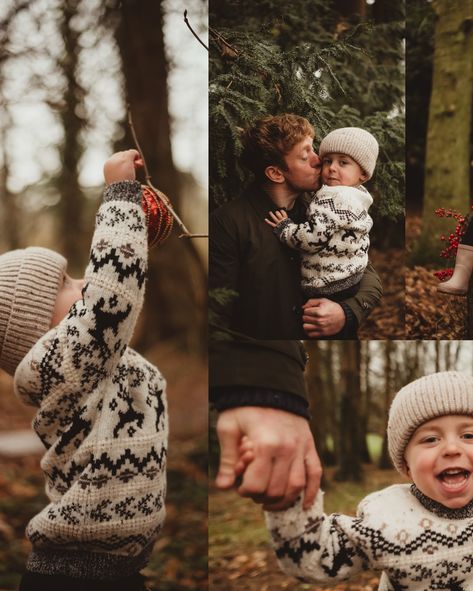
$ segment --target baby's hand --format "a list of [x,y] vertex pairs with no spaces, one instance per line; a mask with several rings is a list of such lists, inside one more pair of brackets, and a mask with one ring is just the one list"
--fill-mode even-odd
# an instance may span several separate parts
[[237,477],[242,475],[245,471],[247,467],[254,459],[254,450],[252,441],[246,436],[243,436],[240,443],[239,450],[239,458],[235,466],[235,474]]
[[143,166],[143,162],[138,151],[133,149],[119,152],[112,155],[104,164],[104,177],[106,185],[114,182],[126,180],[136,180],[136,169]]
[[275,212],[269,211],[269,215],[271,218],[271,220],[265,218],[265,222],[269,225],[274,228],[275,227],[286,219],[288,218],[287,212],[284,210],[279,210]]

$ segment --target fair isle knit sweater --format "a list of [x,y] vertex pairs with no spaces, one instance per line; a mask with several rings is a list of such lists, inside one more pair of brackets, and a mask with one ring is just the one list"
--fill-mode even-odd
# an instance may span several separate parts
[[327,515],[323,513],[322,493],[319,493],[313,507],[306,511],[302,509],[300,502],[286,511],[265,514],[280,566],[286,573],[308,581],[327,583],[346,580],[359,571],[371,569],[383,572],[378,591],[430,591],[434,590],[469,591],[473,590],[473,501],[461,509],[449,509],[425,496],[413,485],[394,485],[369,495],[359,505],[356,518],[338,514]]
[[94,579],[118,579],[135,573],[146,564],[154,542],[164,520],[165,470],[168,431],[164,379],[156,368],[128,347],[142,305],[147,271],[147,231],[145,217],[141,207],[141,188],[137,181],[123,181],[108,186],[98,213],[82,299],[74,304],[66,318],[37,342],[18,366],[14,378],[15,392],[24,402],[39,407],[33,426],[47,450],[40,463],[46,478],[46,490],[50,503],[28,523],[26,534],[33,547],[26,568],[31,572]]
[[324,185],[312,198],[307,207],[307,221],[301,224],[297,224],[288,219],[277,225],[274,231],[282,243],[301,252],[301,260],[302,288],[306,297],[328,296],[356,285],[361,279],[368,263],[369,233],[372,226],[372,218],[367,214],[373,198],[362,185],[356,187],[338,186],[329,187]]

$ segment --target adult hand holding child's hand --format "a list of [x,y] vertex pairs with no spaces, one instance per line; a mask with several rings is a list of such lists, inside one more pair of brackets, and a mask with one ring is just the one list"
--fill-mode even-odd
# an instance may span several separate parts
[[136,179],[136,169],[143,166],[143,162],[138,151],[134,149],[118,152],[112,155],[104,164],[104,177],[106,184],[110,184],[119,181]]

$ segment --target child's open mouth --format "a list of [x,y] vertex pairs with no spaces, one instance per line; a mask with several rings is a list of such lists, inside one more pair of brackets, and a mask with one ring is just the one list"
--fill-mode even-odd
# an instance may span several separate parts
[[462,487],[466,482],[470,475],[470,471],[462,468],[450,468],[441,472],[437,475],[437,479],[439,480],[450,489],[454,489]]

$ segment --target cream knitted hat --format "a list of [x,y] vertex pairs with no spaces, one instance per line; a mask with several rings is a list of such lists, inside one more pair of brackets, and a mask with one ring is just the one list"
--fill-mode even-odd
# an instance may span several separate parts
[[379,146],[377,141],[372,134],[363,129],[355,127],[347,127],[334,130],[324,137],[320,145],[319,152],[320,159],[326,154],[337,153],[345,154],[353,158],[368,175],[368,179],[372,177],[379,151]]
[[473,377],[456,371],[447,371],[424,376],[406,385],[398,392],[393,401],[390,410],[387,430],[389,451],[393,464],[399,472],[406,473],[404,453],[411,437],[417,428],[422,424],[436,417],[447,415],[473,415]]
[[38,247],[32,247],[24,249],[14,250],[0,256],[0,367],[13,375],[19,363],[39,338],[49,330],[58,290],[67,266],[67,261],[60,255],[51,250]]

